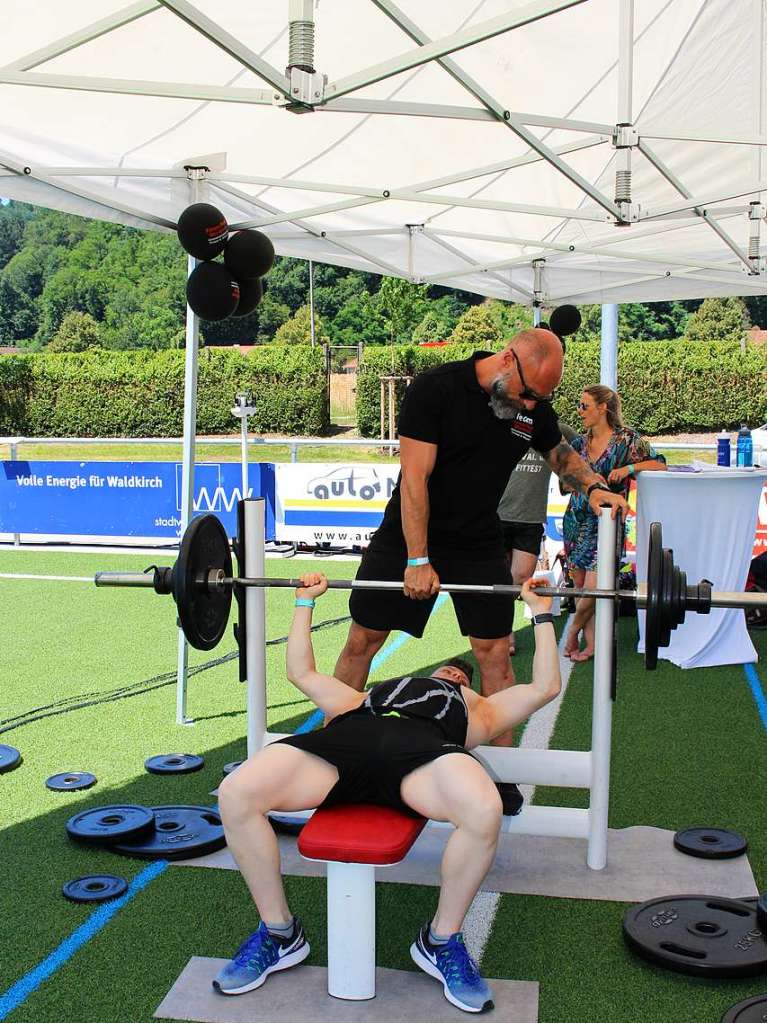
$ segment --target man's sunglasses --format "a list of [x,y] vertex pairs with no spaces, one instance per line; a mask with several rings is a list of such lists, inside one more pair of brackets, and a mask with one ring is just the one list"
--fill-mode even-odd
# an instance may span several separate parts
[[522,389],[519,394],[520,399],[551,403],[555,398],[556,391],[553,391],[548,394],[544,395],[538,393],[528,387],[524,378],[519,358],[514,350],[510,349],[512,355],[515,361],[518,374],[522,385]]

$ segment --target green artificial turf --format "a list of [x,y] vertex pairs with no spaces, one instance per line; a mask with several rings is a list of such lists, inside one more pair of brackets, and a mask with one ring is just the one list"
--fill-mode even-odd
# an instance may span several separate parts
[[[212,804],[224,763],[245,756],[245,694],[232,660],[190,677],[188,710],[194,726],[175,725],[175,684],[28,723],[0,735],[24,754],[22,767],[0,776],[0,995],[64,942],[94,911],[61,898],[62,882],[98,870],[135,878],[148,864],[71,844],[63,833],[66,819],[80,809],[112,802]],[[615,828],[644,823],[674,829],[698,822],[734,827],[748,835],[750,861],[758,881],[767,884],[767,848],[763,834],[765,732],[741,667],[682,672],[661,662],[656,673],[646,673],[633,648],[633,620],[623,620],[619,627],[620,663],[618,700],[615,706],[610,824]],[[764,989],[764,980],[711,982],[669,973],[639,961],[626,950],[619,931],[625,904],[504,894],[483,960],[485,975],[540,982],[540,1023],[690,1019],[718,1021],[728,1005]],[[147,1023],[191,955],[226,957],[257,923],[243,880],[236,872],[170,866],[8,1017],[15,1023],[102,1023],[107,1020]],[[177,640],[173,602],[144,590],[97,589],[90,584],[0,580],[6,613],[0,721],[63,698],[111,690],[175,671]],[[378,883],[378,965],[410,971],[409,944],[436,904],[436,887]],[[139,571],[151,561],[170,562],[172,556],[0,551],[0,571],[91,576],[97,569]],[[375,679],[423,670],[466,649],[448,601],[435,612],[422,641],[408,640],[379,667]],[[562,749],[589,749],[591,730],[591,665],[575,666],[551,744]],[[314,708],[284,679],[284,644],[267,646],[269,727],[289,732],[305,720]],[[326,963],[324,879],[287,877],[288,900],[304,921],[312,946],[311,964]],[[146,756],[168,752],[202,753],[206,762],[202,772],[160,778],[143,770]],[[267,638],[278,639],[286,634],[292,609],[292,592],[267,590]],[[55,794],[44,787],[45,777],[63,770],[92,770],[100,779],[95,789]],[[345,621],[314,633],[318,667],[330,672],[346,633]],[[520,622],[514,667],[520,681],[530,677],[532,631]],[[331,590],[318,605],[314,622],[345,616],[348,593]],[[537,803],[585,806],[586,792],[538,787]],[[210,654],[190,650],[190,665],[198,666],[235,652],[230,632]],[[293,576],[318,563],[269,559],[268,573]],[[323,561],[321,568],[331,576],[351,576],[355,562]],[[767,635],[753,633],[764,657]],[[441,1011],[441,996],[435,984],[435,1011]]]

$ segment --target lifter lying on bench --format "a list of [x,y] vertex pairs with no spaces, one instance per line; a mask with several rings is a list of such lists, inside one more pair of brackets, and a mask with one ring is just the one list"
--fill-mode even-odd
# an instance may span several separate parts
[[367,803],[394,807],[409,814],[454,824],[442,858],[440,895],[435,918],[423,926],[409,952],[418,966],[441,982],[447,1000],[468,1013],[492,1008],[492,994],[465,947],[461,932],[464,917],[493,861],[502,817],[501,801],[493,780],[469,749],[491,741],[558,695],[560,686],[557,645],[549,608],[552,600],[534,592],[543,580],[528,580],[520,595],[535,617],[533,679],[485,698],[470,689],[472,668],[464,662],[448,662],[428,677],[410,677],[381,683],[362,693],[316,670],[310,631],[313,602],[327,589],[327,580],[320,572],[303,575],[287,646],[287,676],[325,714],[329,724],[316,731],[287,737],[270,744],[226,777],[219,788],[219,805],[229,847],[249,887],[262,922],[215,979],[214,986],[221,994],[241,994],[261,986],[270,974],[302,962],[311,951],[300,922],[289,910],[282,883],[278,840],[266,816],[270,810],[288,812],[336,804]]

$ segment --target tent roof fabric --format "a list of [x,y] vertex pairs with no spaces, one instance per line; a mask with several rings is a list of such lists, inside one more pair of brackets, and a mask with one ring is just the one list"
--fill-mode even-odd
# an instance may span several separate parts
[[[767,292],[767,272],[759,249],[765,216],[760,185],[767,191],[766,0],[439,0],[260,0],[192,0],[7,0],[0,37],[0,195],[89,216],[157,230],[172,230],[180,211],[195,199],[213,202],[233,225],[263,227],[279,253],[529,303],[650,301]],[[314,72],[289,52],[290,26],[303,37],[314,18]]]

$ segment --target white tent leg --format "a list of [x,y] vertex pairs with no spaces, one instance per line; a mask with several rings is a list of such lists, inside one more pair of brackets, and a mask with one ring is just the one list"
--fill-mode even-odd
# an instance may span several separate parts
[[[184,389],[184,407],[180,526],[180,536],[187,530],[193,512],[197,393],[199,322],[197,315],[187,305]],[[176,708],[176,723],[182,725],[191,723],[187,715],[187,667],[188,647],[183,633],[179,628],[178,637]],[[197,201],[200,179],[205,171],[193,169],[189,170],[190,204]],[[197,264],[197,260],[189,255],[187,272],[190,276]]]
[[603,304],[601,320],[600,378],[601,383],[617,391],[617,354],[618,332],[618,304]]

